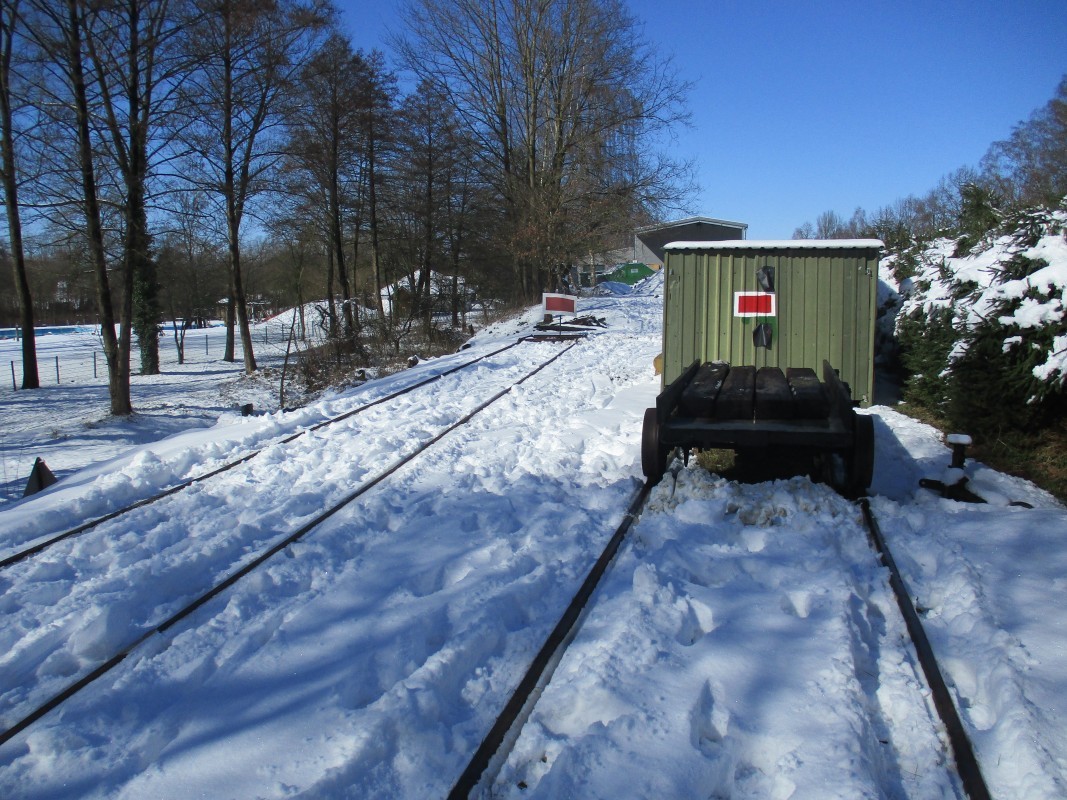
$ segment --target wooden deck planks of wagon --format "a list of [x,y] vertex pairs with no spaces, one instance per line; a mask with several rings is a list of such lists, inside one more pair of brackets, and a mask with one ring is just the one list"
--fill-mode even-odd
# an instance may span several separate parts
[[663,476],[672,450],[685,452],[713,449],[729,449],[761,459],[777,458],[784,453],[809,457],[813,476],[826,481],[843,494],[854,496],[864,493],[873,478],[874,434],[872,418],[856,413],[849,390],[828,362],[824,362],[822,383],[808,367],[783,371],[776,367],[731,366],[721,362],[701,364],[697,360],[658,396],[656,406],[645,411],[642,439],[642,470],[654,482]]

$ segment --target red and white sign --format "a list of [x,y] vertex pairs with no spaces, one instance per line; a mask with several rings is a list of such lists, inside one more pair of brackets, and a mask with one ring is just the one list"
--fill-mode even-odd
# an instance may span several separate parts
[[545,314],[575,314],[577,305],[578,297],[563,294],[543,293],[543,305]]
[[767,292],[734,292],[734,317],[759,317],[776,316],[776,294]]

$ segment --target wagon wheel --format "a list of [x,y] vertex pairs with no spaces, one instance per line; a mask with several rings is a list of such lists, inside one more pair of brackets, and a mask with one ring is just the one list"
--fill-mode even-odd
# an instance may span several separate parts
[[873,479],[875,440],[873,419],[869,416],[856,414],[854,425],[854,437],[851,461],[850,489],[852,493],[858,496],[863,494],[870,485]]
[[660,442],[660,427],[656,408],[648,408],[644,413],[641,452],[642,470],[644,475],[654,483],[659,481],[666,470],[668,451]]

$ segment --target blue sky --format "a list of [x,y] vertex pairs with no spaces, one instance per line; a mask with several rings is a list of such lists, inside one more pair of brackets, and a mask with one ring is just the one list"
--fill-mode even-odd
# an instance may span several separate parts
[[[692,213],[749,223],[749,238],[789,238],[796,227],[830,208],[847,217],[859,205],[871,211],[908,195],[926,193],[943,176],[961,166],[975,166],[992,142],[1009,136],[1013,127],[1049,100],[1067,69],[1067,0],[836,0],[818,3],[781,0],[627,0],[657,54],[672,58],[682,78],[695,85],[689,99],[693,127],[679,131],[670,149],[678,156],[695,159],[701,190],[688,209]],[[398,23],[391,0],[342,0],[343,20],[357,47],[385,50],[385,31]]]

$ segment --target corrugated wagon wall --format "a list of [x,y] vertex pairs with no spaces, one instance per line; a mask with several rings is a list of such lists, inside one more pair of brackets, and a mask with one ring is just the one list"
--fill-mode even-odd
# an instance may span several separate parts
[[[870,248],[746,249],[669,250],[667,254],[664,306],[664,383],[674,380],[695,358],[704,361],[724,360],[736,365],[810,367],[821,376],[822,360],[827,359],[853,389],[853,397],[868,406],[873,395],[873,359],[878,251]],[[776,315],[743,317],[734,314],[735,292],[759,292],[757,271],[766,266],[775,268]],[[752,333],[760,322],[770,325],[773,340],[769,348],[755,346]]]

